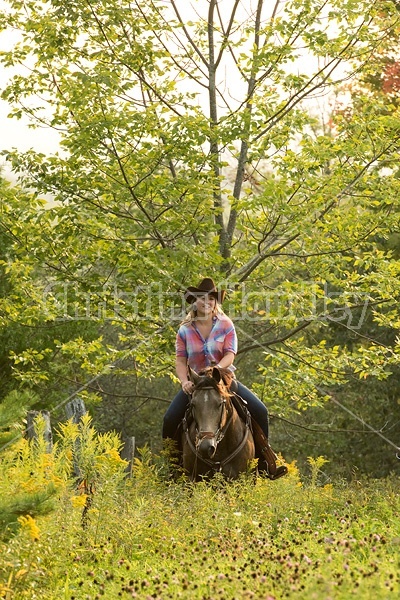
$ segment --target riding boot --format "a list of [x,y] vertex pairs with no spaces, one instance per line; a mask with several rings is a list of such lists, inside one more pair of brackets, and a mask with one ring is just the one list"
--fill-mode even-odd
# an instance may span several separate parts
[[277,457],[269,444],[268,439],[257,422],[253,418],[252,421],[253,434],[256,448],[256,457],[259,459],[258,464],[258,469],[260,473],[264,473],[266,477],[272,480],[275,480],[283,476],[289,472],[285,465],[277,466],[276,461]]
[[272,480],[275,480],[283,476],[288,473],[288,469],[285,465],[277,466],[276,461],[276,455],[269,444],[266,437],[266,445],[260,449],[261,457],[259,458],[258,467],[259,471],[264,472],[267,477]]

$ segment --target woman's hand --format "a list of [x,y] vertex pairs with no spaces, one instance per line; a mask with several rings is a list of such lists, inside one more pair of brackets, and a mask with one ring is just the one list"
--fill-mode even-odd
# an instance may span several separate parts
[[186,381],[182,383],[182,389],[186,394],[190,395],[192,392],[194,388],[194,386],[193,382],[189,381]]

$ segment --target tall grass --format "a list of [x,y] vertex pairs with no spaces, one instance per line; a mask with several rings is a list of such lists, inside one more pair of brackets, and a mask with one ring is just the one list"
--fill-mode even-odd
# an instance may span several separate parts
[[[309,473],[299,473],[295,464],[289,465],[289,475],[275,482],[246,476],[229,484],[217,475],[212,482],[191,483],[184,479],[172,482],[166,477],[164,457],[153,457],[146,448],[135,461],[132,479],[125,478],[126,463],[119,458],[118,436],[97,434],[87,419],[78,445],[76,427],[70,424],[62,429],[52,454],[23,440],[1,456],[0,513],[7,507],[8,520],[3,518],[3,539],[0,549],[0,598],[12,599],[69,600],[134,598],[255,599],[344,599],[397,598],[399,594],[400,519],[399,478],[395,476],[386,480],[342,482],[324,485],[319,480],[323,457],[309,458]],[[36,504],[30,494],[42,494],[46,498],[45,507]],[[80,486],[70,475],[74,464],[80,468]],[[19,506],[11,520],[12,507]],[[32,499],[24,505],[23,497]]]

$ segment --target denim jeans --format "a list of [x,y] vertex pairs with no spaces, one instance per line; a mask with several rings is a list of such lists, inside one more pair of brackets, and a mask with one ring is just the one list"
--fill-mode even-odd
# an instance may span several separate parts
[[[232,390],[247,402],[247,407],[250,413],[260,426],[268,439],[269,430],[269,417],[267,408],[255,394],[245,386],[235,379],[232,384]],[[162,433],[162,437],[174,439],[178,427],[185,414],[189,402],[189,398],[181,389],[176,395],[169,406],[164,416]]]

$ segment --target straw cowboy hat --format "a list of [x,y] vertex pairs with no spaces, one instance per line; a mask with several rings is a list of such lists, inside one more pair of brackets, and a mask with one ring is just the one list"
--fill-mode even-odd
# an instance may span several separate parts
[[226,291],[224,290],[217,290],[213,279],[209,278],[205,278],[199,283],[198,287],[189,286],[185,291],[184,296],[187,302],[193,303],[200,297],[207,295],[214,297],[218,303],[222,303],[224,299]]

